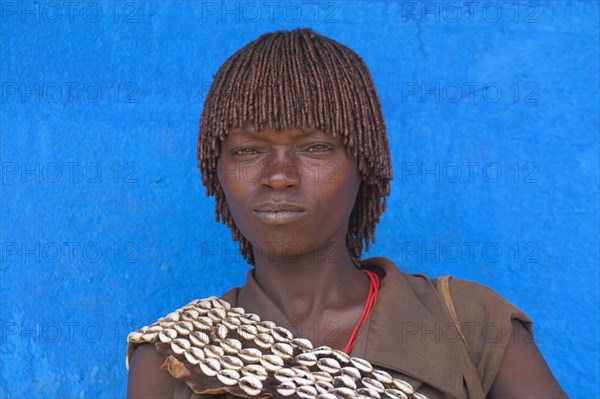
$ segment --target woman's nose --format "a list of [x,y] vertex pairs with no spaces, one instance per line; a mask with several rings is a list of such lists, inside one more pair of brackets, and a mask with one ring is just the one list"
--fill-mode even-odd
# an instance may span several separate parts
[[297,187],[300,183],[300,179],[301,175],[298,163],[293,160],[293,157],[279,157],[278,159],[267,162],[262,170],[261,179],[260,183],[264,186],[279,190],[282,189]]

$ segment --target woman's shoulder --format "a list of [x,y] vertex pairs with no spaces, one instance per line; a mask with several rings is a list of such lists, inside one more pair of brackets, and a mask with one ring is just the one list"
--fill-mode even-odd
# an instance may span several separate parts
[[[421,295],[423,301],[428,300],[424,297],[436,297],[437,303],[444,303],[444,297],[441,293],[443,280],[447,281],[448,292],[471,358],[478,372],[482,385],[486,393],[490,389],[500,368],[506,349],[510,341],[527,340],[533,343],[533,331],[532,320],[518,307],[492,288],[475,281],[448,276],[435,278],[431,278],[423,274],[405,274],[406,280],[417,295]],[[441,329],[445,338],[450,341],[458,338],[456,330],[448,328],[445,324]],[[516,325],[517,320],[526,328],[526,333]]]
[[[129,333],[127,339],[127,345],[126,366],[129,372],[128,383],[128,397],[189,397],[188,382],[194,377],[180,359],[176,359],[172,354],[187,351],[186,343],[194,342],[201,345],[201,339],[209,339],[208,335],[203,335],[202,331],[208,331],[220,314],[233,308],[231,303],[226,299],[235,300],[236,289],[231,289],[220,297],[212,296],[194,300],[179,308],[159,318],[154,322]],[[187,342],[180,342],[175,338],[180,336],[188,338]],[[212,397],[209,395],[197,395],[193,397],[205,398]],[[192,349],[187,355],[197,355]],[[179,343],[184,346],[178,348]],[[197,359],[194,364],[198,363]]]
[[471,316],[478,315],[484,316],[489,315],[494,316],[498,311],[511,313],[526,321],[531,321],[519,309],[490,287],[475,281],[449,276],[431,277],[427,274],[407,272],[400,269],[392,260],[385,257],[373,257],[361,261],[362,267],[377,271],[380,277],[384,277],[383,283],[399,285],[399,289],[408,288],[411,294],[423,301],[429,302],[430,298],[439,296],[440,290],[440,281],[445,279],[449,280],[450,294],[457,307],[461,309],[463,314]]
[[441,276],[433,278],[421,273],[403,273],[413,292],[418,296],[436,296],[443,298],[441,294],[441,283],[445,278],[448,282],[449,294],[460,321],[468,328],[477,327],[487,329],[490,333],[495,329],[503,328],[506,324],[510,325],[511,319],[518,319],[533,335],[531,319],[518,307],[492,288],[476,281],[448,276]]
[[363,267],[379,269],[383,284],[394,285],[396,290],[404,290],[402,298],[407,298],[403,295],[415,296],[430,311],[437,313],[442,298],[440,290],[440,282],[448,279],[449,292],[460,319],[482,322],[508,318],[517,318],[526,324],[530,324],[531,320],[516,306],[507,300],[500,294],[490,287],[475,281],[449,276],[431,277],[427,274],[407,272],[403,271],[390,259],[383,257],[375,257],[363,260]]
[[[520,320],[531,333],[532,320],[517,306],[508,300],[502,295],[490,287],[481,283],[475,281],[448,276],[448,285],[451,297],[459,315],[467,319],[478,320],[484,323],[498,324],[499,328],[501,322],[510,324],[510,320],[515,318]],[[494,328],[488,324],[487,328],[490,330]],[[440,277],[434,280],[436,284]],[[487,327],[482,324],[482,328]]]
[[135,352],[131,354],[131,360],[128,356],[128,373],[127,396],[130,398],[140,398],[159,397],[168,398],[172,397],[179,380],[162,368],[164,359],[158,354],[154,345],[147,343],[142,343],[136,348]]
[[152,323],[130,332],[127,337],[127,345],[126,366],[129,370],[130,363],[134,353],[141,346],[148,347],[157,342],[167,342],[169,338],[164,330],[174,328],[178,331],[188,326],[190,331],[194,328],[193,323],[200,323],[202,319],[197,319],[201,314],[202,309],[217,308],[229,309],[233,307],[231,300],[235,301],[237,292],[237,288],[232,288],[219,297],[211,296],[194,300],[177,309],[170,312],[163,316],[158,318]]

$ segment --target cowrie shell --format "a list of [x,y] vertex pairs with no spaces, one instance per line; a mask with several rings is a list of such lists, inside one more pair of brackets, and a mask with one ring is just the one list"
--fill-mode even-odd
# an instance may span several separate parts
[[318,394],[316,388],[312,386],[308,385],[304,385],[297,388],[296,393],[300,398],[307,399],[311,399],[316,398],[317,394]]
[[393,378],[390,374],[385,371],[381,370],[373,370],[371,374],[373,377],[379,381],[384,384],[392,384],[393,382]]
[[411,384],[405,381],[399,379],[393,378],[393,383],[397,388],[403,392],[408,395],[412,395],[414,393],[414,389]]
[[322,381],[330,383],[333,381],[333,377],[331,374],[321,371],[316,371],[311,374],[315,377],[316,381]]
[[303,375],[307,373],[311,373],[311,372],[308,367],[304,366],[300,365],[302,366],[294,366],[290,368],[297,374],[295,375]]
[[327,356],[332,354],[333,352],[333,350],[329,347],[325,346],[321,346],[319,347],[314,349],[309,352],[310,353],[312,353],[317,356]]
[[174,325],[174,329],[176,330],[179,335],[189,335],[193,329],[193,325],[191,322],[187,321],[180,321],[179,323]]
[[315,365],[317,362],[317,356],[310,352],[305,352],[307,353],[301,353],[296,356],[295,359],[298,364],[310,367],[311,366]]
[[190,349],[191,345],[189,341],[185,339],[181,338],[177,338],[171,342],[171,349],[177,354],[181,354]]
[[223,308],[226,310],[232,309],[231,308],[231,304],[230,304],[226,301],[222,299],[217,297],[213,297],[212,299],[211,297],[211,302],[212,302],[214,307],[217,308]]
[[236,330],[236,329],[241,323],[238,319],[232,318],[228,318],[230,319],[223,319],[221,322],[223,326],[232,331]]
[[284,359],[288,359],[292,357],[293,353],[293,347],[286,343],[278,342],[273,345],[274,346],[270,349],[274,354]]
[[392,399],[408,399],[408,396],[402,391],[398,389],[385,389],[384,394],[388,397]]
[[163,318],[166,321],[171,321],[175,322],[179,321],[180,317],[179,313],[177,312],[172,312]]
[[227,327],[222,324],[218,324],[214,330],[213,331],[213,335],[216,341],[217,340],[222,340],[226,338],[229,330],[228,331]]
[[219,358],[219,362],[220,362],[223,368],[236,370],[240,370],[244,365],[244,363],[239,358],[227,355]]
[[201,316],[196,319],[192,320],[192,323],[197,330],[206,331],[210,331],[212,328],[213,324],[213,320],[210,318],[206,316]]
[[255,348],[244,348],[239,351],[237,355],[240,358],[245,362],[248,363],[258,363],[263,355],[261,351]]
[[218,322],[225,318],[226,314],[226,312],[224,308],[213,308],[208,311],[207,316],[211,319],[216,322]]
[[191,319],[195,319],[200,316],[200,312],[199,311],[192,308],[185,311],[182,316],[182,317],[186,316],[184,317]]
[[215,358],[217,359],[223,356],[224,356],[224,351],[221,347],[213,345],[209,345],[204,348],[204,353],[207,358]]
[[163,330],[163,327],[159,325],[155,325],[143,330],[143,333],[158,333]]
[[316,381],[316,378],[310,373],[305,373],[303,374],[297,374],[297,375],[293,377],[293,381],[299,386],[306,385],[314,385]]
[[218,371],[221,370],[221,366],[218,360],[216,359],[210,358],[206,358],[201,361],[200,360],[199,366],[202,372],[206,375],[210,377],[216,376]]
[[222,369],[217,373],[217,377],[223,384],[228,385],[236,385],[239,379],[240,379],[240,375],[237,371],[230,369]]
[[417,392],[414,392],[413,395],[414,399],[429,399],[426,396]]
[[350,361],[354,367],[355,367],[362,372],[369,373],[371,373],[373,369],[372,365],[367,361],[366,360],[354,357],[350,357]]
[[260,317],[257,315],[253,313],[245,313],[244,315],[239,317],[240,321],[245,324],[255,324],[259,322],[260,322]]
[[177,337],[177,332],[173,329],[165,329],[159,333],[159,335],[160,341],[167,344]]
[[257,328],[259,334],[262,334],[271,335],[271,329],[261,324],[254,324]]
[[196,346],[200,348],[204,348],[210,341],[210,339],[207,334],[201,331],[193,331],[189,336],[190,341]]
[[348,363],[350,360],[350,356],[342,351],[337,350],[333,350],[331,354],[333,356],[332,357],[336,358],[339,362],[344,363]]
[[202,300],[198,300],[196,303],[196,307],[203,310],[210,310],[213,306],[213,305],[210,300],[211,299],[206,299]]
[[255,376],[251,375],[247,375],[243,377],[238,381],[238,386],[247,394],[253,396],[257,396],[261,391],[263,387],[262,382]]
[[361,381],[364,387],[372,389],[378,392],[379,393],[384,393],[385,389],[384,385],[382,383],[375,379],[368,377],[363,377]]
[[[132,332],[128,334],[127,338],[128,340],[136,342],[140,340],[144,334],[143,332],[137,331],[136,332]],[[148,335],[150,335],[149,333]]]
[[273,326],[272,330],[272,334],[275,340],[279,342],[286,342],[290,341],[293,337],[292,333],[288,330],[286,328],[277,326]]
[[313,349],[313,345],[308,339],[302,338],[296,338],[292,339],[292,345],[298,347],[301,352],[305,352]]
[[364,397],[378,399],[381,397],[379,393],[372,389],[366,388],[361,388],[356,391],[356,392],[358,396]]
[[339,371],[341,367],[339,363],[336,359],[330,358],[322,358],[317,361],[317,367],[323,371],[330,373],[335,373]]
[[334,385],[329,382],[323,381],[316,381],[315,383],[315,387],[320,394],[331,392],[335,388]]
[[242,346],[241,342],[239,340],[231,338],[227,338],[220,342],[220,346],[225,352],[226,353],[231,355],[235,355],[241,350]]
[[142,339],[145,341],[152,341],[161,333],[144,333],[146,334],[142,334]]
[[342,375],[334,377],[333,381],[333,385],[336,387],[346,387],[352,389],[356,389],[357,387],[355,380],[351,377],[347,375]]
[[276,379],[282,382],[287,381],[291,381],[296,375],[296,374],[293,369],[287,368],[279,368],[279,369],[275,371],[274,376]]
[[260,321],[259,325],[265,328],[269,329],[269,331],[273,330],[274,328],[278,327],[277,324],[269,320],[265,320],[261,322]]
[[284,366],[284,361],[281,357],[274,355],[264,355],[260,360],[260,364],[264,366],[268,371],[273,372],[280,368]]
[[243,338],[247,340],[253,340],[258,334],[258,330],[256,326],[251,324],[244,324],[240,326],[237,329],[238,334]]
[[241,307],[233,307],[229,310],[228,314],[238,317],[244,314],[245,314],[245,310]]
[[347,375],[355,379],[360,379],[361,375],[360,371],[356,368],[351,366],[342,367],[340,371],[341,374]]
[[352,389],[343,387],[338,387],[340,388],[334,388],[333,393],[335,395],[339,398],[344,398],[344,399],[348,398],[352,398],[356,396],[356,394]]
[[268,372],[264,367],[259,364],[252,364],[246,366],[241,370],[243,375],[253,375],[260,379],[262,381],[266,380],[268,377]]
[[284,381],[277,387],[277,391],[280,395],[285,396],[289,396],[293,395],[296,391],[296,385],[291,381]]
[[205,359],[204,353],[201,349],[192,346],[189,350],[185,352],[185,356],[189,363],[194,364],[194,365],[199,364],[201,360]]
[[260,348],[266,349],[271,348],[274,343],[274,338],[271,336],[267,334],[263,333],[260,333],[254,340],[257,346],[262,347]]
[[331,393],[322,393],[316,398],[319,399],[337,399],[339,398],[335,395]]

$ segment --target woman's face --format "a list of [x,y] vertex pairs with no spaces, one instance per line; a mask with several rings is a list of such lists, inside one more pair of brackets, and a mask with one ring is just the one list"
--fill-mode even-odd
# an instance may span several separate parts
[[232,129],[222,143],[217,168],[220,183],[224,191],[229,209],[239,230],[252,244],[256,258],[258,252],[271,256],[295,257],[300,254],[314,252],[322,257],[316,261],[334,261],[335,256],[343,253],[349,218],[355,202],[360,183],[356,158],[348,155],[341,139],[318,130],[304,131],[293,129],[278,131],[267,129],[257,132],[247,123],[244,127]]

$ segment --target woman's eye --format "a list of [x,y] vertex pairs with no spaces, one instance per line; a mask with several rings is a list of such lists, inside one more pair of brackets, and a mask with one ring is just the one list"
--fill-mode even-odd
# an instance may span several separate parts
[[256,149],[248,147],[244,147],[246,148],[240,148],[233,151],[234,154],[237,155],[253,155],[257,153]]
[[333,145],[327,144],[317,144],[310,146],[307,150],[310,152],[322,152],[329,151],[333,149]]

